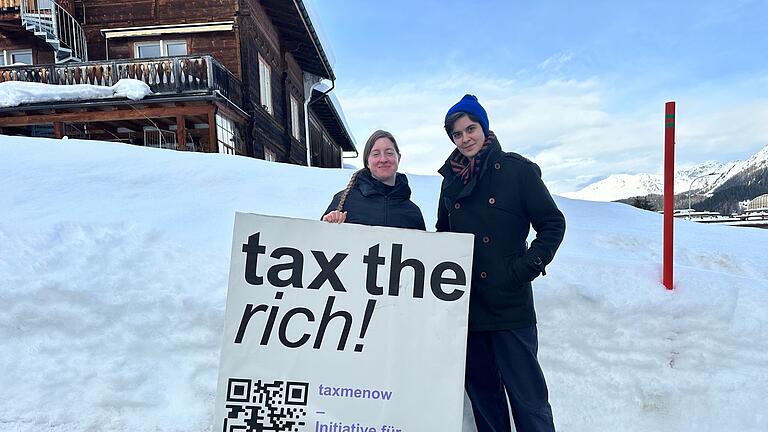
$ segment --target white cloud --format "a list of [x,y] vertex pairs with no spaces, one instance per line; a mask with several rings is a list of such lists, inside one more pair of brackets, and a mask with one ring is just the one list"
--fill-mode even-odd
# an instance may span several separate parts
[[538,65],[539,69],[549,71],[560,71],[565,64],[571,61],[574,57],[573,53],[567,52],[562,52],[551,56]]
[[737,157],[748,156],[755,152],[755,145],[768,145],[768,99],[764,99],[728,105],[716,110],[686,109],[686,105],[681,105],[677,117],[679,125],[677,132],[680,151],[696,155],[701,159],[712,159],[723,153]]
[[[617,112],[616,105],[629,106],[625,101],[611,101],[612,88],[598,79],[572,80],[524,81],[457,73],[401,84],[351,88],[341,85],[336,89],[361,150],[368,135],[376,129],[387,129],[395,135],[403,153],[401,171],[417,174],[434,174],[454,147],[442,128],[445,112],[467,92],[477,95],[489,115],[491,129],[495,131],[506,151],[514,151],[532,159],[542,167],[545,180],[552,191],[558,193],[576,190],[586,179],[621,173],[660,172],[663,159],[663,99],[638,102],[632,112]],[[768,100],[734,103],[724,107],[708,102],[705,95],[678,101],[677,165],[693,161],[720,160],[725,150],[743,149],[745,157],[768,143]]]

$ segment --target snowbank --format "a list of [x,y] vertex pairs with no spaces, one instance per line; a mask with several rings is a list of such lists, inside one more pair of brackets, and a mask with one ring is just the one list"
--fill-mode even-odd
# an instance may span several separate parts
[[[234,211],[242,211],[317,219],[334,193],[345,186],[351,171],[299,167],[219,154],[188,153],[99,142],[0,137],[0,328],[0,431],[208,431],[212,421]],[[541,361],[549,383],[555,420],[559,431],[768,431],[768,313],[768,268],[765,264],[766,230],[703,225],[677,220],[676,291],[667,293],[660,285],[661,216],[620,204],[557,199],[568,220],[566,239],[547,275],[534,283],[539,323]],[[408,176],[429,227],[434,225],[439,177]],[[464,430],[474,430],[467,417]]]

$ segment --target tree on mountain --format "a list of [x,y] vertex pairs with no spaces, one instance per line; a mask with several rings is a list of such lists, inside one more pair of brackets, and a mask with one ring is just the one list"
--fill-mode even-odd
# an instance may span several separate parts
[[637,208],[652,211],[656,211],[655,206],[648,197],[644,196],[638,196],[633,198],[629,204]]

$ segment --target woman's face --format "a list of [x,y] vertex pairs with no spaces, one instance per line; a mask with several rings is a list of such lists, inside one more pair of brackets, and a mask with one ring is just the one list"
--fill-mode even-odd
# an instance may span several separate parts
[[376,140],[373,145],[367,161],[370,170],[373,177],[385,184],[394,185],[395,177],[398,168],[399,160],[399,156],[392,141],[385,136]]
[[451,138],[461,154],[470,159],[474,158],[482,148],[486,138],[481,125],[477,122],[471,120],[468,116],[464,115],[454,123]]

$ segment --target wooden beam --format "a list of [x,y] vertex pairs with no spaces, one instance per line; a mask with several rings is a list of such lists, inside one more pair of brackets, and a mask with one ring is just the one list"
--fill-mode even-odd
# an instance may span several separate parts
[[247,117],[243,116],[244,115],[234,110],[229,108],[226,104],[216,102],[217,112],[221,112],[225,116],[236,122],[236,123],[245,124],[247,123]]
[[[171,125],[175,125],[175,118],[157,118],[153,119],[154,123],[152,126],[156,125],[162,129],[169,130]],[[150,122],[149,122],[145,119],[144,118],[144,122],[146,126],[148,126]]]
[[119,122],[103,122],[102,127],[116,133],[117,128],[122,126],[123,125]]
[[196,105],[192,106],[164,107],[154,107],[131,109],[126,109],[114,111],[94,111],[79,113],[64,113],[14,116],[0,117],[0,127],[11,126],[24,126],[57,122],[72,122],[83,123],[128,120],[139,120],[149,118],[173,118],[179,115],[203,115],[208,113],[212,110],[210,105]]
[[15,36],[22,33],[24,31],[24,27],[21,25],[20,14],[17,13],[9,14],[0,11],[0,15],[2,15],[2,21],[0,21],[0,30],[7,34],[11,36]]
[[[297,11],[293,12],[277,10],[274,6],[268,8],[267,15],[274,21],[278,21],[277,25],[278,29],[282,29],[286,26],[290,26],[297,27],[301,24],[301,19]],[[287,6],[292,9],[293,9],[293,6]],[[276,2],[275,3],[280,4],[283,2]],[[306,38],[310,37],[307,33]]]
[[177,150],[184,151],[186,150],[186,137],[185,122],[184,115],[177,115],[176,118],[176,132],[177,146]]
[[218,153],[218,145],[216,133],[216,126],[215,111],[211,110],[208,114],[209,134],[209,152],[214,153]]
[[205,116],[186,116],[186,117],[190,122],[191,124],[206,123],[207,123],[207,112]]
[[55,138],[58,139],[62,139],[63,137],[63,123],[61,122],[53,122],[54,134]]
[[143,131],[143,126],[144,126],[141,122],[134,120],[127,120],[123,122],[121,122],[123,126],[124,127],[132,130],[135,132],[139,132],[139,133]]

